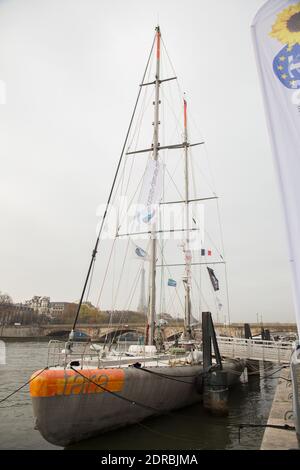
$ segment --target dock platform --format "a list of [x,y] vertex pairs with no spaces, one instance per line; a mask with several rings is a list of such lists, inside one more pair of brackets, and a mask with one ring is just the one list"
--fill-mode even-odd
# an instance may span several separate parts
[[[268,425],[276,425],[283,426],[288,425],[294,428],[293,413],[292,388],[290,380],[291,379],[290,368],[281,370],[281,378],[278,379],[278,383],[269,416]],[[266,428],[262,441],[261,450],[290,450],[299,448],[296,433],[296,431],[272,428]]]

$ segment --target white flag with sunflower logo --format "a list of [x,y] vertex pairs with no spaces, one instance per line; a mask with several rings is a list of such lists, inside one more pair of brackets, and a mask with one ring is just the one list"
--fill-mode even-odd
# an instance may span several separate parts
[[293,272],[296,314],[299,334],[300,336],[300,1],[270,0],[258,12],[252,25],[253,36],[259,72],[261,80],[272,147],[282,198],[287,229],[291,263]]

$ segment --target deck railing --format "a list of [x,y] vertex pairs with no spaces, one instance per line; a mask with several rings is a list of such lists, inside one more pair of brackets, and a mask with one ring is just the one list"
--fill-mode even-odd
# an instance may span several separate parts
[[272,362],[280,364],[290,363],[293,347],[293,342],[266,341],[255,339],[231,338],[218,336],[217,339],[221,355],[227,358],[241,358],[266,361]]

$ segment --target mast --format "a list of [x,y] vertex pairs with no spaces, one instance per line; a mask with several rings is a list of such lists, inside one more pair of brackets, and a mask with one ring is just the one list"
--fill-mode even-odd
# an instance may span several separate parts
[[[156,255],[157,251],[156,228],[155,222],[152,227],[151,242],[151,251],[150,274],[150,293],[148,319],[148,344],[153,346],[154,342],[155,323],[156,311]],[[159,135],[159,116],[160,94],[160,47],[161,35],[159,26],[156,27],[156,64],[155,87],[154,117],[153,153],[153,158],[156,162],[158,159]]]
[[138,311],[144,314],[146,313],[147,309],[145,289],[145,271],[144,262],[141,269],[141,276],[140,293],[140,297],[138,307]]
[[191,285],[190,281],[191,275],[190,268],[191,270],[190,248],[189,229],[190,231],[189,216],[189,171],[188,148],[188,142],[187,119],[187,102],[185,98],[184,99],[184,158],[185,190],[185,216],[186,232],[185,255],[185,265],[186,265],[184,282],[185,290],[185,316],[184,331],[184,335],[186,339],[191,339],[191,330],[190,326],[191,322],[191,306],[190,291]]

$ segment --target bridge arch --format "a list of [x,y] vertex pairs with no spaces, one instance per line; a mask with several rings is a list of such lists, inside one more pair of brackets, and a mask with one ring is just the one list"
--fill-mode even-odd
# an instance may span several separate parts
[[140,336],[144,336],[144,331],[140,331],[142,330],[138,328],[120,328],[118,329],[111,329],[111,330],[104,333],[100,334],[99,339],[101,341],[105,341],[106,338],[108,342],[118,339],[121,335],[128,333],[135,333]]

